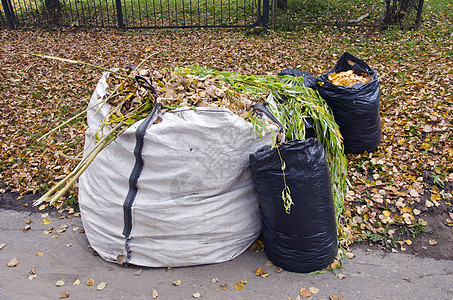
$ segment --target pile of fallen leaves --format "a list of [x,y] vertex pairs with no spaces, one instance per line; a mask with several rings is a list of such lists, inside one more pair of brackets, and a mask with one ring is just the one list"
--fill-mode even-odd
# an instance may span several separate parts
[[[68,65],[33,57],[31,53],[45,53],[89,62],[97,65],[123,67],[139,64],[139,59],[152,51],[160,52],[149,61],[149,68],[158,70],[186,65],[209,65],[215,69],[241,72],[249,74],[275,74],[288,67],[307,71],[315,75],[325,74],[331,70],[342,53],[348,52],[364,60],[378,73],[381,89],[381,116],[383,124],[383,135],[381,144],[376,152],[348,156],[348,176],[351,186],[345,200],[344,223],[346,245],[359,240],[385,243],[401,252],[401,242],[408,249],[412,235],[400,237],[401,229],[415,234],[431,225],[427,217],[438,216],[442,222],[431,234],[436,237],[444,227],[450,231],[453,175],[453,109],[451,103],[453,79],[451,3],[430,14],[432,3],[426,3],[421,29],[411,31],[340,28],[305,28],[292,32],[271,32],[263,36],[246,36],[241,31],[221,30],[122,31],[102,29],[81,29],[64,28],[52,30],[38,29],[0,30],[0,56],[1,70],[0,106],[2,116],[0,120],[0,180],[4,185],[0,192],[43,193],[54,183],[64,177],[78,163],[68,158],[79,154],[83,147],[85,124],[81,122],[60,129],[55,136],[45,142],[36,142],[40,136],[85,108],[101,72],[78,65]],[[433,238],[439,243],[435,246],[425,245],[429,249],[440,249],[445,239]],[[68,204],[76,198],[76,187],[67,195]]]
[[372,78],[372,76],[367,74],[362,74],[358,75],[352,70],[347,70],[349,71],[337,72],[339,73],[333,72],[328,75],[328,80],[333,84],[339,86],[346,86],[351,87],[356,84],[359,83],[369,83]]

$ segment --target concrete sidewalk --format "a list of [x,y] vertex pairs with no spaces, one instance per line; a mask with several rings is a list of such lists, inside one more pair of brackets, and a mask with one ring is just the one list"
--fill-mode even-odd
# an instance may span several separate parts
[[[342,295],[344,299],[453,299],[453,261],[440,261],[397,253],[369,252],[357,249],[353,251],[357,256],[352,259],[347,259],[343,270],[338,270],[337,274],[342,274],[341,279],[333,272],[327,272],[323,274],[299,274],[284,271],[280,273],[275,272],[276,266],[265,267],[267,260],[266,254],[247,251],[232,261],[212,265],[167,269],[154,269],[131,266],[127,267],[107,262],[93,254],[84,233],[72,228],[83,226],[79,217],[58,220],[56,216],[46,217],[53,222],[44,226],[42,213],[19,212],[8,210],[0,210],[0,244],[6,244],[0,251],[0,299],[57,299],[66,290],[70,299],[152,299],[153,290],[157,291],[159,299],[195,299],[193,295],[199,293],[201,299],[279,299],[286,300],[290,297],[296,299],[300,289],[314,287],[320,291],[308,299],[328,299],[333,295]],[[254,270],[260,266],[271,275],[264,278],[255,276]],[[241,280],[247,280],[241,291],[234,288],[234,283]],[[21,262],[15,267],[7,267],[12,258],[16,258]],[[98,291],[95,287],[102,282],[108,283],[104,289]],[[30,229],[23,233],[26,222],[31,218]],[[68,226],[64,232],[56,233],[62,224]],[[37,276],[30,280],[29,276],[32,268]],[[94,279],[94,285],[88,287],[87,280]],[[47,235],[43,232],[53,226],[53,231]],[[221,283],[229,286],[226,290],[220,288]],[[63,286],[55,285],[60,280],[65,281]],[[176,286],[172,283],[177,280],[181,280],[181,284]],[[80,285],[74,285],[75,280],[80,280]]]

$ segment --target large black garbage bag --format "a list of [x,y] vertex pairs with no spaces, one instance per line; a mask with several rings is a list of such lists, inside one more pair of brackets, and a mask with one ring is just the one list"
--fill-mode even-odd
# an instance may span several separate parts
[[[323,269],[333,261],[337,253],[338,247],[335,211],[330,181],[330,176],[322,145],[317,139],[312,138],[305,140],[293,140],[279,147],[280,155],[277,148],[271,149],[267,146],[262,148],[250,155],[250,159],[253,182],[263,214],[263,232],[265,251],[269,259],[276,265],[286,270],[301,273],[305,273]],[[280,156],[285,163],[285,179],[294,203],[289,214],[285,210],[282,198],[282,191],[284,187],[284,181]]]
[[304,79],[303,86],[315,89],[316,85],[316,77],[309,73],[307,72],[288,68],[281,71],[281,72],[277,74],[278,76],[289,75],[295,77],[303,77]]
[[[316,79],[316,89],[332,110],[335,119],[343,136],[345,153],[362,153],[366,151],[370,152],[375,151],[380,143],[382,131],[380,113],[380,86],[377,73],[362,60],[348,53],[344,53],[331,71],[321,76]],[[357,83],[351,87],[345,86],[337,86],[331,83],[328,79],[328,75],[333,72],[344,72],[342,71],[354,70],[355,73],[360,74],[365,73],[373,76],[369,83]]]

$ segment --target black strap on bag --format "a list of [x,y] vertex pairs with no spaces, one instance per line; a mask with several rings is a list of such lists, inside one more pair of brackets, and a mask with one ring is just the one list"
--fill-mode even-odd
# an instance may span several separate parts
[[[135,164],[129,178],[129,190],[127,195],[123,204],[124,222],[124,226],[122,234],[126,237],[125,247],[127,253],[125,263],[126,263],[130,260],[131,254],[129,247],[130,239],[131,241],[130,235],[132,228],[132,206],[135,200],[138,190],[137,183],[143,169],[144,164],[142,154],[144,143],[144,138],[146,131],[150,124],[154,116],[162,107],[160,103],[157,103],[152,111],[138,127],[135,133],[136,143],[134,150]],[[135,79],[138,85],[152,91],[157,98],[158,95],[156,91],[149,81],[145,78],[140,76],[136,76]]]
[[145,78],[141,76],[135,76],[135,80],[136,82],[139,86],[149,90],[152,91],[156,98],[156,100],[158,96],[157,92],[150,82]]

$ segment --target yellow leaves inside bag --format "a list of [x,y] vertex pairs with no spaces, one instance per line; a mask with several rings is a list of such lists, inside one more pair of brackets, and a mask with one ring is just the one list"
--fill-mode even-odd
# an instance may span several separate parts
[[373,76],[363,73],[360,75],[355,74],[353,70],[347,70],[349,71],[338,72],[340,73],[333,72],[328,75],[328,80],[332,82],[332,84],[339,86],[347,86],[351,87],[355,84],[360,83],[369,83],[372,77]]

